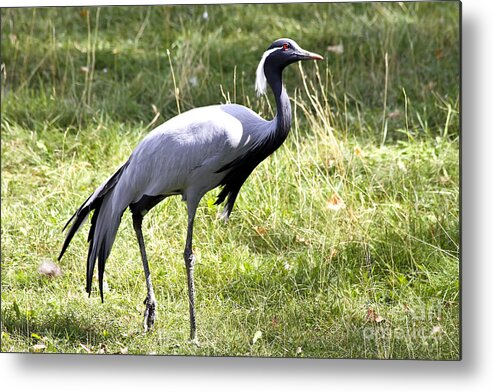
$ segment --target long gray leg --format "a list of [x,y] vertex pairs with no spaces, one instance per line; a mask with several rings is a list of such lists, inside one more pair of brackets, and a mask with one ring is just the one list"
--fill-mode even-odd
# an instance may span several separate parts
[[146,305],[146,309],[144,315],[144,319],[143,324],[145,332],[149,330],[153,327],[155,321],[157,304],[154,293],[150,275],[143,237],[141,228],[143,219],[142,215],[138,212],[132,214],[134,231],[135,230],[139,246],[143,264],[147,287],[147,295],[144,301]]
[[193,253],[192,246],[193,228],[194,220],[198,202],[189,200],[187,205],[188,209],[188,222],[186,244],[184,252],[184,259],[187,273],[188,289],[189,302],[190,320],[190,338],[192,342],[198,345],[197,333],[196,330],[195,307],[195,290],[193,272],[194,274],[194,269],[195,257]]

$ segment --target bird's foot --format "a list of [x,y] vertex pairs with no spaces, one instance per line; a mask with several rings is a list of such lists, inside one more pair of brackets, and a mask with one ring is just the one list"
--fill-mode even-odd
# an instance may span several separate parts
[[143,323],[144,331],[147,332],[151,330],[154,324],[156,315],[156,310],[157,304],[156,300],[148,295],[144,301],[144,304],[146,304],[146,309],[144,313],[144,319]]
[[190,334],[190,338],[189,342],[197,347],[201,347],[201,345],[197,336],[197,332],[195,327],[193,326],[191,329]]
[[195,336],[194,338],[190,339],[190,343],[193,345],[194,345],[199,348],[201,347],[201,344],[197,337]]

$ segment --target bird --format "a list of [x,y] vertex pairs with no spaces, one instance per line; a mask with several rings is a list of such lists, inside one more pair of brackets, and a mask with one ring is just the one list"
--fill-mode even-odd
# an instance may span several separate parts
[[86,269],[86,290],[90,297],[96,261],[98,268],[99,293],[104,303],[103,282],[105,266],[117,233],[123,213],[129,208],[141,256],[147,288],[143,325],[145,331],[151,330],[155,323],[157,307],[142,231],[143,217],[155,206],[172,195],[180,195],[187,206],[187,231],[183,256],[186,268],[190,319],[190,341],[198,343],[196,323],[194,273],[195,257],[192,247],[194,221],[199,202],[206,193],[216,188],[220,188],[215,204],[225,204],[221,216],[225,221],[229,218],[241,187],[255,168],[283,144],[290,130],[292,117],[290,101],[282,79],[283,70],[290,64],[305,60],[324,60],[321,55],[304,50],[293,39],[281,38],[274,41],[262,55],[256,70],[255,89],[258,95],[266,94],[268,84],[276,101],[276,115],[270,120],[264,119],[248,107],[237,104],[221,104],[195,108],[177,115],[158,126],[147,134],[135,148],[126,162],[88,197],[66,223],[62,231],[68,229],[58,259],[60,261],[74,236],[91,214]]

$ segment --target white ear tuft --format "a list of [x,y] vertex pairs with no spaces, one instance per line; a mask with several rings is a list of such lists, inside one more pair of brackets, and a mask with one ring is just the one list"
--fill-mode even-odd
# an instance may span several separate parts
[[264,64],[267,57],[273,52],[282,48],[274,48],[266,51],[264,53],[258,65],[256,72],[256,76],[255,89],[257,93],[258,96],[265,94],[267,85],[266,77],[264,71]]

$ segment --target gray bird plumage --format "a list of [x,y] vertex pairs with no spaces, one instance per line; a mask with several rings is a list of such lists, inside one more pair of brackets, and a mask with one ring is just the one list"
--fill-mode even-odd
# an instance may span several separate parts
[[189,290],[191,339],[196,340],[193,273],[194,257],[192,250],[193,223],[197,207],[204,194],[217,187],[222,187],[215,204],[226,202],[223,215],[226,220],[231,213],[240,188],[256,166],[279,147],[287,137],[291,122],[291,110],[289,99],[282,83],[282,69],[294,61],[322,58],[318,55],[304,51],[291,39],[280,39],[273,42],[262,58],[257,71],[256,89],[261,93],[265,92],[265,84],[269,84],[275,96],[277,111],[273,120],[267,121],[251,110],[243,106],[234,104],[218,105],[196,108],[174,117],[153,130],[139,143],[125,164],[86,200],[66,224],[65,228],[72,224],[68,230],[59,258],[62,257],[74,235],[93,211],[88,239],[89,245],[87,260],[87,293],[91,292],[94,269],[97,259],[100,295],[103,300],[103,277],[105,265],[115,239],[122,215],[126,209],[130,208],[142,258],[148,291],[144,324],[145,329],[153,326],[157,304],[153,291],[141,229],[142,219],[149,210],[168,196],[180,195],[187,204],[188,214],[188,229],[184,255],[187,272]]

